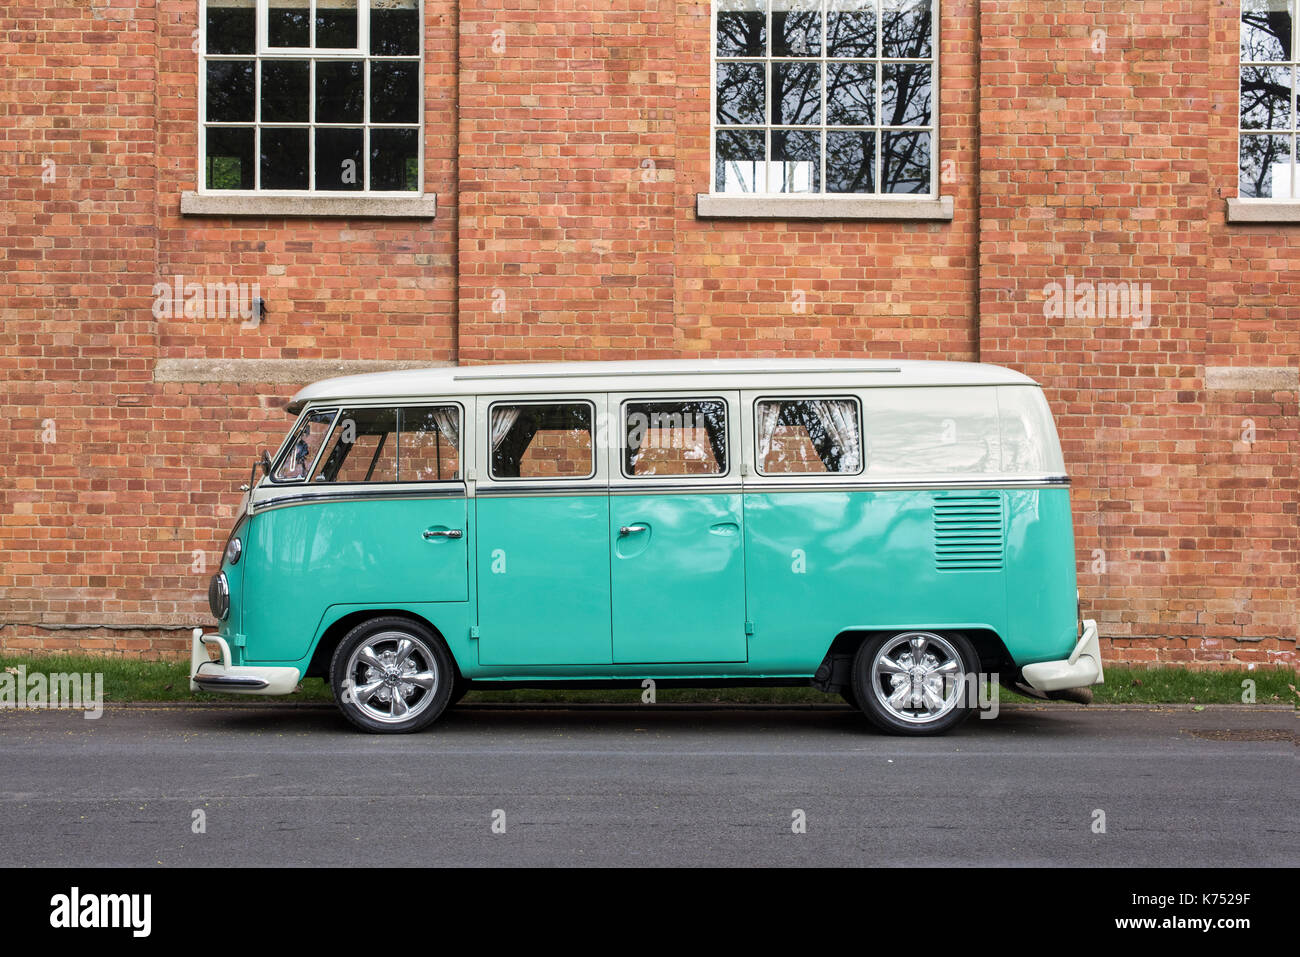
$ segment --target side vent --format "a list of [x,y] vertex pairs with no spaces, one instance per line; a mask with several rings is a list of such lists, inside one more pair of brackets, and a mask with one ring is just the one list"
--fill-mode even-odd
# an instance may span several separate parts
[[974,570],[1000,570],[1003,566],[1004,541],[1002,495],[996,493],[935,495],[933,506],[933,526],[937,570],[942,572]]

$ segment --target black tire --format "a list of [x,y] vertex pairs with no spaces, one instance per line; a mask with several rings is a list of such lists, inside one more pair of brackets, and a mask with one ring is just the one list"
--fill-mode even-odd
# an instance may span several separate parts
[[[908,631],[874,635],[863,642],[855,657],[853,667],[853,692],[860,708],[873,725],[887,733],[911,736],[936,735],[946,733],[966,719],[971,712],[965,676],[977,673],[979,659],[971,643],[962,634],[924,631]],[[910,707],[917,699],[912,697],[905,706],[891,707],[885,684],[894,680],[881,674],[877,693],[875,663],[884,651],[891,660],[903,654],[909,662],[914,639],[922,639],[922,661],[944,666],[950,658],[954,662],[948,672],[941,672],[944,708],[932,718],[926,717],[924,706]],[[910,720],[899,716],[904,712],[914,712]],[[908,679],[913,689],[919,687],[913,679]]]
[[[330,679],[336,702],[346,718],[359,729],[371,733],[410,733],[426,727],[438,718],[446,708],[455,687],[457,672],[453,661],[442,640],[426,626],[405,617],[386,616],[362,622],[346,634],[335,649],[330,666]],[[367,662],[363,651],[368,645],[376,662],[386,669],[383,675],[378,674],[379,668]],[[430,688],[417,681],[401,681],[403,677],[432,679]],[[357,693],[359,689],[375,687],[379,688],[363,698]],[[397,662],[403,650],[407,650],[407,656],[398,669]],[[403,706],[411,714],[403,719],[401,712]],[[389,712],[386,717],[382,713],[386,706]]]

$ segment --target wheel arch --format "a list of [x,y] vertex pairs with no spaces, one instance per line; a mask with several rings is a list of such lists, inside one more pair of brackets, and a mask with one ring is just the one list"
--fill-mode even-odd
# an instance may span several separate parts
[[843,630],[834,637],[812,680],[813,686],[824,692],[838,693],[852,686],[851,670],[853,660],[862,643],[870,637],[882,634],[895,634],[901,631],[927,631],[941,634],[956,633],[963,635],[970,641],[979,657],[979,671],[984,674],[1006,675],[1018,671],[1002,639],[994,629],[985,626],[971,627],[956,627],[949,625],[917,625],[904,628],[866,628],[854,627]]
[[314,649],[304,677],[319,677],[329,679],[330,664],[334,651],[344,636],[359,624],[372,618],[389,617],[403,618],[427,628],[443,643],[456,670],[456,680],[462,677],[458,661],[443,632],[430,620],[407,609],[397,608],[365,608],[344,613],[325,628]]

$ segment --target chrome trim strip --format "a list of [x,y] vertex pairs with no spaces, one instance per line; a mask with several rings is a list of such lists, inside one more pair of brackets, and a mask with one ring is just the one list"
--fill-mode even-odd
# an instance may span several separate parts
[[604,482],[588,482],[583,484],[557,485],[516,484],[486,486],[481,484],[476,487],[476,497],[505,497],[518,496],[523,497],[589,495],[606,495],[610,491]]
[[[703,493],[732,494],[767,494],[785,492],[838,492],[916,490],[956,491],[990,489],[1037,489],[1068,488],[1072,482],[1065,476],[1049,476],[946,481],[932,480],[867,482],[819,481],[777,482],[769,476],[762,480],[737,483],[675,481],[662,483],[620,483],[609,487],[599,481],[577,484],[477,485],[475,494],[479,497],[531,497],[593,495],[629,495]],[[344,489],[268,497],[250,504],[250,513],[295,505],[369,499],[401,500],[469,498],[463,483],[454,488],[370,489]]]
[[459,483],[456,487],[447,489],[425,487],[405,489],[358,489],[354,488],[273,496],[250,503],[250,515],[274,508],[297,505],[368,499],[400,500],[458,498],[468,498],[464,483]]

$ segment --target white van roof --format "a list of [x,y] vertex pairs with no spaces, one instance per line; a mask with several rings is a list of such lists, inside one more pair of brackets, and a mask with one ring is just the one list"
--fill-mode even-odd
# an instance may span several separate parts
[[538,394],[653,390],[850,388],[915,386],[1034,385],[1034,380],[1018,372],[994,365],[969,362],[902,360],[773,358],[769,359],[704,359],[567,362],[443,367],[398,370],[326,379],[300,389],[286,407],[295,414],[309,403],[395,398],[400,399],[482,394]]

